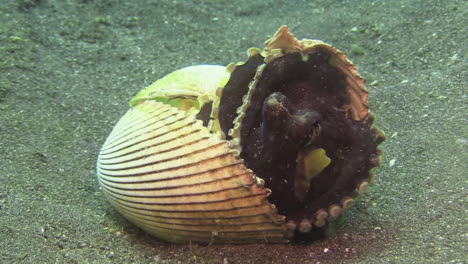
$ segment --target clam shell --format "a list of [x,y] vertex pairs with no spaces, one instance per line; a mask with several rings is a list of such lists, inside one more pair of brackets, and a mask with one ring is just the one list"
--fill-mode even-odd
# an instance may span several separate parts
[[142,229],[153,235],[165,240],[180,243],[188,241],[210,243],[284,242],[284,217],[277,214],[275,207],[266,200],[270,191],[262,186],[262,182],[243,163],[236,150],[230,149],[227,141],[219,139],[191,115],[174,107],[155,101],[147,100],[139,103],[131,108],[119,121],[105,142],[99,155],[97,165],[97,173],[100,186],[111,202],[120,213]]
[[368,186],[373,177],[372,169],[379,165],[382,153],[378,146],[385,138],[384,134],[373,126],[374,116],[369,113],[364,82],[353,65],[340,50],[318,40],[297,40],[286,27],[281,27],[267,43],[263,51],[253,48],[248,50],[249,59],[244,63],[231,64],[226,67],[217,65],[199,65],[183,68],[167,75],[141,91],[130,101],[130,109],[116,125],[101,149],[97,163],[98,181],[106,196],[119,212],[131,222],[158,238],[177,243],[278,243],[313,238],[312,229],[322,228],[342,214]]

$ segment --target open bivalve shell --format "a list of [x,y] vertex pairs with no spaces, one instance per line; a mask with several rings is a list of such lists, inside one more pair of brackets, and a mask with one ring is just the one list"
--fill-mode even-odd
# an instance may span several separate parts
[[366,90],[352,63],[336,48],[317,40],[296,40],[284,25],[266,44],[265,50],[249,49],[247,62],[227,66],[201,65],[184,68],[169,74],[138,93],[131,101],[131,108],[116,125],[101,149],[97,163],[97,174],[100,185],[106,196],[120,213],[137,226],[160,239],[180,243],[278,243],[307,239],[314,229],[323,228],[350,207],[357,196],[365,190],[372,179],[371,169],[379,165],[382,153],[377,147],[384,139],[383,133],[372,127],[373,117],[368,111]]

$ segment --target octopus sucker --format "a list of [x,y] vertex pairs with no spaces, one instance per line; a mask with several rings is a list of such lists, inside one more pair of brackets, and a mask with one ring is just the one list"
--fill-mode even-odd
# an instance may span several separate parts
[[[158,238],[177,243],[282,243],[293,241],[313,240],[322,234],[328,223],[335,220],[354,204],[357,197],[366,191],[374,176],[373,169],[381,164],[382,152],[377,146],[386,139],[384,133],[373,126],[375,116],[368,111],[368,94],[364,87],[364,79],[356,72],[356,68],[341,51],[321,41],[295,38],[283,25],[265,44],[264,49],[250,48],[245,63],[232,63],[227,66],[211,65],[196,65],[177,70],[139,92],[131,101],[131,109],[122,117],[105,143],[98,158],[97,167],[98,179],[105,193],[119,212],[136,225]],[[110,190],[125,190],[125,195],[117,194]],[[152,188],[144,188],[145,183],[150,183]],[[178,225],[170,226],[171,219]],[[164,217],[164,226],[158,222]],[[136,213],[145,217],[136,217]]]

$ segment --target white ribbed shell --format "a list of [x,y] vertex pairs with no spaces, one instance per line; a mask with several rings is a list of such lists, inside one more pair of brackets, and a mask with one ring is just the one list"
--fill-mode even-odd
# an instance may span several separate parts
[[97,166],[98,180],[104,192],[114,206],[127,218],[142,229],[159,238],[174,242],[236,243],[273,242],[285,242],[283,237],[285,230],[284,217],[277,214],[275,208],[266,199],[269,191],[263,188],[262,182],[245,167],[236,150],[230,149],[227,141],[219,139],[208,131],[199,120],[176,108],[156,101],[145,100],[132,107],[119,121],[105,142],[99,155]]
[[[347,193],[340,201],[333,200],[312,215],[295,222],[291,220],[285,225],[285,217],[278,214],[274,206],[266,200],[271,190],[263,188],[263,181],[253,174],[239,157],[241,125],[249,106],[260,102],[252,102],[252,97],[265,65],[256,68],[256,73],[251,82],[229,130],[230,142],[223,140],[224,134],[220,126],[219,110],[224,88],[238,65],[231,64],[226,67],[215,65],[199,65],[183,68],[167,75],[141,91],[130,101],[131,108],[116,125],[101,149],[97,163],[97,174],[102,190],[119,212],[133,223],[149,233],[164,240],[181,243],[195,242],[210,243],[230,243],[287,242],[285,236],[291,238],[295,232],[308,233],[313,226],[322,227],[342,213],[367,186],[372,177],[371,173],[358,184],[356,194]],[[349,101],[342,108],[355,120],[368,119],[367,94],[363,80],[357,73],[354,66],[341,51],[320,41],[304,39],[299,41],[283,25],[267,43],[264,50],[249,49],[248,56],[262,55],[266,64],[286,54],[300,52],[302,60],[308,60],[309,55],[325,51],[330,54],[329,63],[346,76],[346,90]],[[373,168],[380,163],[381,151],[376,149],[366,166]],[[369,132],[377,137],[371,143],[377,146],[384,138],[383,133],[374,128]],[[196,119],[197,114],[208,123],[206,128],[201,121]],[[278,71],[289,65],[281,64]],[[206,111],[211,108],[209,117]]]

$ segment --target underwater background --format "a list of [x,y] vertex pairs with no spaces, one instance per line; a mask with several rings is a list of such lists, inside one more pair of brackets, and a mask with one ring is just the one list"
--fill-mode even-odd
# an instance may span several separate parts
[[[0,263],[324,263],[468,263],[467,187],[468,155],[467,49],[468,0],[340,1],[331,0],[251,1],[161,1],[24,0],[14,1],[0,0]],[[98,186],[95,169],[97,153],[117,120],[129,109],[128,101],[141,89],[174,70],[196,64],[227,64],[247,59],[246,50],[251,47],[263,48],[263,43],[282,25],[287,25],[297,38],[320,39],[344,51],[366,80],[370,110],[377,116],[376,125],[386,133],[387,139],[381,146],[385,153],[381,168],[375,169],[376,177],[368,192],[329,230],[328,239],[308,244],[212,245],[173,245],[150,237],[121,217],[105,198]]]

